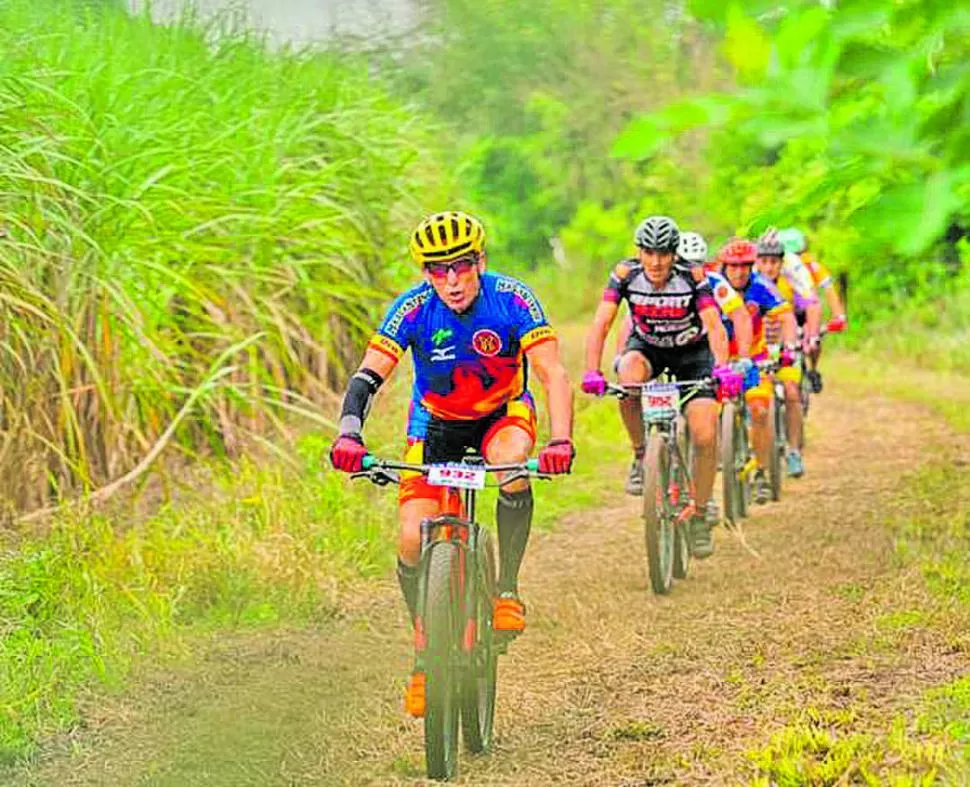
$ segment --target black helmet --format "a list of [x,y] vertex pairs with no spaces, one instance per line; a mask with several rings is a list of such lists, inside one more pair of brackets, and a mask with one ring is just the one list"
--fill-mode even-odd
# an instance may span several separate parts
[[679,241],[679,229],[674,219],[664,216],[651,216],[641,222],[635,233],[634,239],[636,246],[642,249],[666,252],[676,252]]

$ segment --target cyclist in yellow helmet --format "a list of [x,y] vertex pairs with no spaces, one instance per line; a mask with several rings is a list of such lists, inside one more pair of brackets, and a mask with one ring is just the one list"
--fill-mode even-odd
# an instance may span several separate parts
[[[457,462],[471,449],[491,463],[517,463],[526,460],[536,441],[536,408],[527,387],[527,369],[535,374],[545,389],[549,413],[551,439],[538,455],[540,472],[569,473],[575,453],[572,441],[572,394],[555,335],[535,294],[521,281],[486,271],[485,232],[480,222],[466,213],[451,211],[429,215],[411,232],[410,251],[425,280],[397,298],[369,343],[359,368],[350,380],[342,407],[338,437],[329,454],[334,467],[345,472],[358,472],[367,453],[361,431],[374,396],[408,349],[413,353],[414,381],[404,460],[411,463]],[[500,558],[498,592],[493,611],[493,628],[516,635],[525,629],[525,608],[518,595],[518,573],[530,532],[534,501],[527,479],[504,485],[496,502]],[[428,484],[424,475],[403,476],[399,491],[400,523],[397,576],[413,621],[417,595],[421,521],[439,514],[440,491]],[[409,682],[405,703],[411,715],[424,715],[424,676],[415,670]]]

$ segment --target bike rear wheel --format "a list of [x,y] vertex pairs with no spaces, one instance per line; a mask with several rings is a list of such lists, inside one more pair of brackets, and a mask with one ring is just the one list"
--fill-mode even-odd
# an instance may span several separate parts
[[675,545],[675,532],[673,512],[668,500],[668,491],[670,480],[670,470],[666,436],[656,432],[649,436],[644,458],[643,512],[649,576],[653,592],[664,595],[670,591],[673,581]]
[[427,560],[426,593],[423,618],[427,640],[424,662],[426,679],[425,748],[428,778],[443,780],[455,778],[458,770],[458,726],[460,711],[460,701],[458,687],[457,660],[459,640],[458,625],[458,600],[460,596],[459,547],[447,540],[431,544]]
[[805,427],[810,407],[810,401],[813,394],[812,384],[808,372],[808,367],[803,364],[801,380],[799,386],[799,394],[801,403],[802,415],[801,425],[799,437],[799,447],[804,450],[806,440]]
[[496,567],[493,545],[490,532],[479,528],[475,555],[479,570],[475,579],[475,609],[466,622],[473,620],[475,628],[474,640],[462,682],[461,717],[463,738],[466,748],[473,753],[484,753],[491,747],[495,705],[498,655],[492,627],[492,612],[493,600],[496,596]]
[[[687,468],[692,466],[692,450],[689,431],[686,420],[681,416],[677,430],[679,451],[677,460],[669,472],[671,480],[686,494],[691,487]],[[684,579],[688,576],[690,556],[690,543],[687,531],[687,522],[681,522],[675,525],[674,542],[673,575],[675,579]]]

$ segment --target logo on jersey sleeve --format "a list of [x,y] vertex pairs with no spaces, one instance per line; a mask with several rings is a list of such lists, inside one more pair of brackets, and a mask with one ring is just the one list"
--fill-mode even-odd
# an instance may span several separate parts
[[383,330],[392,335],[397,335],[406,319],[413,319],[416,313],[431,297],[434,291],[430,288],[426,290],[420,290],[402,300],[387,320]]
[[501,339],[497,333],[489,329],[482,329],[475,332],[472,338],[472,345],[474,350],[480,355],[487,357],[492,357],[498,354],[502,348],[502,343]]
[[496,287],[497,293],[512,293],[517,303],[528,311],[531,319],[536,322],[543,322],[543,313],[540,305],[537,299],[530,289],[520,282],[509,278],[501,278]]

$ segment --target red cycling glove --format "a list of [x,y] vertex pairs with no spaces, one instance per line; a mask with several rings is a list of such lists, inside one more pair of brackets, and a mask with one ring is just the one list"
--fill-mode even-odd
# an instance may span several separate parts
[[538,458],[540,472],[548,474],[568,474],[571,470],[572,463],[576,453],[572,441],[568,439],[551,440],[540,452]]
[[839,333],[845,331],[847,327],[847,319],[844,315],[840,315],[829,320],[826,326],[826,331],[829,333]]
[[330,459],[335,469],[349,473],[360,472],[363,468],[363,459],[368,453],[361,436],[355,433],[347,433],[339,436],[331,448]]

